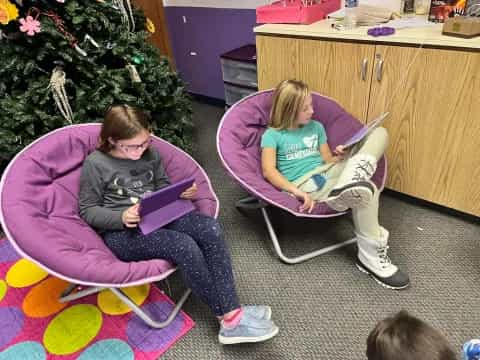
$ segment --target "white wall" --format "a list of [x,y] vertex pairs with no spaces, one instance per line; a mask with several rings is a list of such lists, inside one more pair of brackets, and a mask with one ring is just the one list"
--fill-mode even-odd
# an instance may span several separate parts
[[[400,12],[401,4],[401,0],[359,0],[359,4],[361,4],[375,6],[387,8],[393,11],[401,13]],[[345,3],[345,0],[341,0],[341,8],[343,8]]]
[[[164,6],[191,7],[200,7],[223,8],[246,9],[255,9],[256,7],[274,2],[276,0],[163,0]],[[399,11],[400,7],[400,0],[358,0],[362,4],[373,5],[385,7],[389,8],[395,11]],[[344,5],[344,0],[342,0],[342,8]]]
[[360,4],[363,4],[375,6],[387,8],[397,12],[400,12],[401,4],[401,0],[359,0]]
[[164,6],[192,7],[204,7],[223,8],[246,9],[254,9],[259,6],[274,2],[269,0],[163,0]]

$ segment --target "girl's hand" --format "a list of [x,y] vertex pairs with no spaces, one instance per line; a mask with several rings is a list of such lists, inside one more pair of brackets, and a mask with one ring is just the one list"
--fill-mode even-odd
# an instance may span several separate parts
[[298,190],[293,194],[297,197],[303,200],[304,204],[299,207],[299,211],[311,213],[315,205],[315,201],[306,193],[302,191]]
[[140,222],[139,209],[139,204],[136,204],[131,207],[127,208],[122,214],[122,221],[124,225],[128,228],[132,228],[137,227],[138,223]]
[[348,150],[343,146],[345,145],[338,145],[335,149],[334,153],[337,155],[332,157],[332,159],[334,163],[337,163],[344,160],[348,154]]
[[181,198],[186,199],[193,199],[196,194],[198,190],[196,183],[193,183],[193,185],[182,193],[180,196]]
[[346,155],[346,150],[344,146],[342,145],[338,145],[335,149],[334,153],[338,155],[342,156]]

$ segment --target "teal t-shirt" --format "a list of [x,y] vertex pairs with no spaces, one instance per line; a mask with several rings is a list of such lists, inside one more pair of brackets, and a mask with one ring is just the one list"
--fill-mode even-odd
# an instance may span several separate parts
[[276,149],[276,156],[277,168],[283,176],[284,176],[290,181],[294,181],[308,172],[323,164],[324,160],[319,151],[319,147],[327,142],[327,138],[325,130],[322,124],[312,119],[309,123],[298,129],[284,129],[280,130],[268,128],[262,136],[261,145],[262,148],[272,148]]

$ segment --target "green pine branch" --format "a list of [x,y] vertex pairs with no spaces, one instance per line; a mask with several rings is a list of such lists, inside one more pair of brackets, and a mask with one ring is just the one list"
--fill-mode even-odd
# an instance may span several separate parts
[[[127,103],[139,106],[152,113],[154,129],[157,135],[187,150],[191,149],[192,122],[191,117],[192,112],[190,100],[185,90],[185,85],[176,73],[171,70],[167,59],[159,55],[159,51],[147,42],[148,34],[144,29],[145,18],[141,10],[135,10],[136,29],[134,33],[128,33],[123,25],[119,11],[113,8],[108,0],[106,2],[69,0],[64,4],[46,0],[24,0],[24,6],[20,9],[20,17],[25,17],[33,5],[43,12],[53,11],[63,19],[65,29],[77,39],[78,46],[88,53],[86,57],[77,52],[67,38],[60,32],[52,19],[44,15],[40,16],[42,31],[31,38],[20,31],[18,22],[13,21],[6,26],[0,25],[0,29],[8,38],[0,41],[0,168],[4,168],[8,161],[25,146],[43,134],[68,124],[58,110],[48,87],[52,70],[60,64],[67,75],[66,90],[76,123],[100,121],[106,107],[113,103]],[[141,62],[135,66],[143,82],[134,84],[125,65]],[[84,38],[87,33],[101,46],[96,47]]]

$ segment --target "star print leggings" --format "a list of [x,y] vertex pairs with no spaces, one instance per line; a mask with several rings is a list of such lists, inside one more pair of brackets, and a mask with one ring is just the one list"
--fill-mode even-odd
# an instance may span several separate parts
[[120,260],[128,262],[156,259],[164,259],[175,265],[181,271],[184,281],[194,294],[207,304],[216,316],[221,316],[240,307],[235,287],[229,251],[221,233],[219,224],[215,219],[193,211],[162,228],[144,236],[138,229],[130,229],[118,231],[109,231],[103,234],[104,241],[109,248]]

